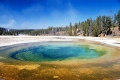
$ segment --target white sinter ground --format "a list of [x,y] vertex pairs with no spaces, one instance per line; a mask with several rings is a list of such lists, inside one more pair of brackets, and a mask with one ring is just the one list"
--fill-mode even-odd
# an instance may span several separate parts
[[74,36],[0,36],[0,47],[5,46],[16,44],[25,43],[36,42],[51,41],[77,41],[82,39],[83,40],[93,41],[98,42],[104,44],[112,45],[113,46],[120,47],[120,38],[115,38],[111,37],[113,38],[107,37],[88,37]]

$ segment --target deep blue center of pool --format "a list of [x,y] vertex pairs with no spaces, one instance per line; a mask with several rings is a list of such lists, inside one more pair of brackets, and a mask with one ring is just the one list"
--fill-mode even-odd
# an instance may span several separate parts
[[31,47],[23,49],[17,51],[12,53],[11,56],[13,58],[18,60],[31,61],[55,61],[60,60],[58,61],[69,59],[90,59],[99,57],[105,54],[105,51],[99,51],[95,49],[91,49],[88,45],[79,45],[73,44],[63,43],[59,44],[55,43],[50,43],[46,44],[40,44],[39,46]]

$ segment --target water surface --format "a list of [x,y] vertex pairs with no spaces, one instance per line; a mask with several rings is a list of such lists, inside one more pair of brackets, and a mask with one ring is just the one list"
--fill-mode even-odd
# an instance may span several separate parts
[[105,54],[107,52],[103,50],[99,50],[93,49],[88,45],[84,45],[76,44],[73,42],[58,42],[60,43],[56,42],[52,42],[50,43],[42,43],[37,46],[25,48],[14,52],[12,54],[11,52],[11,57],[18,60],[36,61],[53,61],[60,60],[58,61],[69,59],[90,59],[99,57]]
[[14,45],[10,46],[0,47],[0,79],[11,80],[54,80],[54,76],[58,76],[58,80],[104,80],[106,79],[109,80],[113,79],[114,80],[120,79],[120,54],[120,50],[116,48],[112,47],[95,44],[87,42],[39,42],[35,43],[29,43]]

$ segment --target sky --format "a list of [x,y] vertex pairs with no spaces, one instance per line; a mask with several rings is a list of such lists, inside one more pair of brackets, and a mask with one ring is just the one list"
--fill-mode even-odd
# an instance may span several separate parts
[[3,27],[13,29],[44,29],[50,27],[48,26],[58,27],[62,26],[63,27],[67,25],[69,25],[70,21],[74,26],[75,21],[77,24],[79,21],[81,22],[89,18],[95,19],[97,16],[102,15],[112,16],[120,10],[120,0],[0,0],[0,27]]

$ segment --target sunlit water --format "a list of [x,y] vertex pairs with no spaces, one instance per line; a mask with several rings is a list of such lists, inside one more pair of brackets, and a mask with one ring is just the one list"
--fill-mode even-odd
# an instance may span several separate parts
[[12,53],[11,52],[11,57],[18,60],[36,61],[53,61],[60,60],[58,61],[69,59],[90,59],[99,57],[105,54],[106,52],[103,50],[100,51],[100,50],[93,49],[88,46],[90,45],[82,45],[69,42],[66,43],[62,42],[54,42],[50,43],[42,43],[37,46],[26,48],[16,51]]
[[[105,80],[103,79],[111,80],[111,79],[115,80],[120,79],[120,54],[120,50],[116,48],[105,45],[101,45],[87,42],[39,42],[35,43],[29,43],[14,45],[10,46],[0,47],[0,78],[6,80],[50,80],[54,80],[54,76],[57,77],[58,80]],[[6,64],[1,64],[1,63],[5,63]]]

